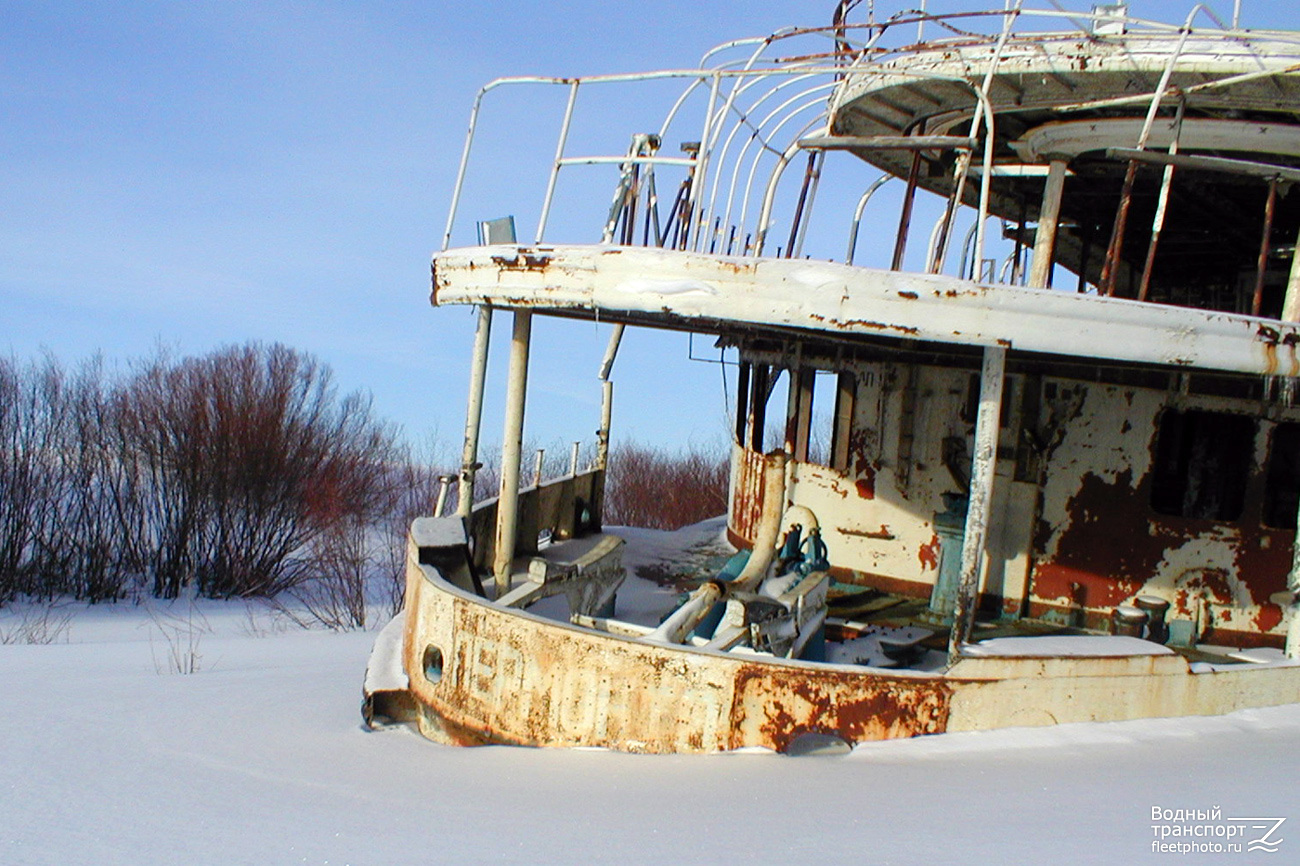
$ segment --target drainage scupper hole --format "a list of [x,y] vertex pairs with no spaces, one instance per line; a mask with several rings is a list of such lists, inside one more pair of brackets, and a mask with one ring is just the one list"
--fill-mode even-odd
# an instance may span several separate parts
[[427,645],[423,655],[423,669],[426,679],[430,682],[436,684],[442,679],[444,662],[442,651],[434,645]]

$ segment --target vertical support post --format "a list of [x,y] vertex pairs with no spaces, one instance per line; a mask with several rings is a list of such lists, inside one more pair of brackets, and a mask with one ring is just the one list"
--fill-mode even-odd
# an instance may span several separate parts
[[610,432],[612,421],[613,382],[609,379],[625,328],[624,324],[615,324],[612,329],[607,347],[598,375],[602,388],[601,421],[597,434],[597,468],[602,471],[607,468]]
[[737,379],[737,393],[735,427],[734,431],[736,443],[743,446],[746,441],[746,434],[748,421],[750,378],[751,366],[749,362],[742,360],[739,365]]
[[[1118,272],[1123,263],[1122,256],[1126,227],[1138,165],[1137,161],[1129,160],[1114,226],[1103,265],[1098,293],[1114,296],[1118,279]],[[1202,8],[1198,6],[1192,10],[1180,32],[1179,41],[1167,60],[1159,82],[1153,94],[1143,126],[1137,142],[1137,150],[1146,150],[1151,131],[1161,103],[1167,93],[1172,73],[1190,34],[1192,19]]]
[[[1168,202],[1174,176],[1174,165],[1165,165],[1146,258],[1142,272],[1137,297],[1138,301],[1147,301],[1151,279],[1156,255],[1167,212]],[[1168,154],[1177,154],[1186,106],[1186,99],[1180,99],[1174,122],[1173,137],[1168,148]]]
[[786,369],[788,383],[787,388],[787,404],[784,419],[784,435],[783,446],[786,453],[792,456],[797,455],[800,406],[802,390],[799,386],[802,373],[802,342],[796,341],[794,350],[793,361]]
[[963,149],[959,152],[954,170],[954,179],[953,188],[948,197],[944,213],[938,225],[938,235],[932,251],[932,256],[928,266],[928,273],[938,274],[942,272],[945,262],[953,221],[960,203],[959,199],[964,188],[972,155],[971,151]]
[[439,483],[439,487],[433,510],[433,517],[441,517],[444,508],[448,490],[451,482],[455,480],[457,476],[443,475],[438,478]]
[[1049,280],[1059,222],[1060,207],[1063,195],[1067,163],[1061,159],[1052,159],[1050,163],[1039,214],[1028,284],[1032,288],[1047,288]]
[[525,310],[515,310],[510,354],[502,450],[501,483],[498,504],[493,569],[498,599],[509,590],[512,564],[516,547],[521,456],[532,312]]
[[471,365],[467,415],[458,494],[457,515],[465,519],[471,514],[474,483],[478,467],[478,450],[482,413],[483,396],[492,318],[492,307],[484,305],[478,307],[478,316]]
[[894,251],[891,261],[891,270],[897,271],[902,268],[913,209],[916,190],[918,185],[921,161],[921,153],[918,149],[914,154],[907,179],[907,183]]
[[612,423],[612,411],[613,385],[612,381],[605,380],[601,382],[602,394],[600,427],[597,432],[597,468],[603,471],[607,468],[609,449],[610,430]]
[[532,487],[541,487],[545,449],[537,449],[535,456]]
[[960,580],[949,647],[949,666],[957,662],[962,644],[967,643],[973,624],[990,512],[992,488],[995,473],[1002,398],[1005,375],[1006,348],[1000,346],[988,346],[984,351],[970,485],[969,501],[962,551]]
[[570,467],[569,476],[575,476],[578,474],[580,449],[581,445],[580,441],[575,441],[572,445]]
[[1293,559],[1291,569],[1287,578],[1287,588],[1292,594],[1292,601],[1289,607],[1290,623],[1288,629],[1285,647],[1286,656],[1293,659],[1300,658],[1300,514],[1297,518],[1297,531],[1293,543]]
[[842,472],[847,471],[850,464],[850,449],[856,393],[856,379],[853,373],[840,372],[837,377],[837,391],[833,417],[830,462],[831,468]]
[[1120,198],[1119,204],[1105,258],[1103,264],[1098,293],[1109,297],[1115,294],[1118,272],[1122,262],[1122,254],[1127,223],[1138,166],[1137,160],[1130,160],[1127,167]]
[[1087,271],[1092,249],[1092,228],[1086,224],[1081,226],[1080,235],[1081,246],[1080,261],[1076,291],[1079,295],[1085,293],[1087,286]]
[[787,454],[792,456],[796,453],[799,409],[800,390],[798,386],[799,374],[798,357],[796,354],[796,365],[786,369],[788,382],[787,391],[787,403],[784,416],[784,435],[782,447]]
[[794,460],[798,462],[807,462],[809,457],[816,370],[801,367],[796,375],[791,376],[789,387],[798,391],[798,401],[794,442]]
[[1263,288],[1276,205],[1278,186],[1278,178],[1273,178],[1269,180],[1268,194],[1266,200],[1260,246],[1258,255],[1256,276],[1252,298],[1251,315],[1260,316],[1262,307]]
[[1285,294],[1281,317],[1282,321],[1295,322],[1300,321],[1300,232],[1298,232],[1295,243],[1295,248]]
[[1014,285],[1022,285],[1026,274],[1024,259],[1024,233],[1027,213],[1027,201],[1023,196],[1020,201],[1019,212],[1016,227],[1016,233],[1009,284]]
[[753,366],[750,385],[751,389],[748,416],[748,446],[750,450],[761,452],[764,450],[766,414],[766,405],[769,394],[770,367],[765,364],[758,364]]

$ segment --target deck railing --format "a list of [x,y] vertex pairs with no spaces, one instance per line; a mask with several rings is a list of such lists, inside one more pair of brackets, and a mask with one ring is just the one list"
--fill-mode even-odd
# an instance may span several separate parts
[[[581,472],[572,473],[520,490],[515,545],[515,556],[531,555],[538,552],[540,544],[549,539],[562,540],[600,529],[605,472],[601,469],[592,468]],[[495,553],[498,498],[494,497],[475,504],[468,520],[468,530],[474,567],[480,572],[490,571]]]
[[[862,15],[864,3],[844,3],[830,27],[781,30],[769,37],[728,42],[705,55],[698,68],[572,78],[522,77],[497,79],[483,88],[475,98],[443,240],[445,250],[452,242],[484,103],[488,94],[525,87],[562,88],[566,95],[552,159],[539,158],[547,179],[533,242],[543,243],[581,231],[584,236],[567,240],[654,245],[714,254],[802,256],[828,149],[814,142],[828,138],[827,121],[837,87],[847,76],[885,76],[918,82],[941,81],[970,89],[974,116],[968,145],[956,144],[958,186],[978,183],[977,206],[963,216],[971,222],[970,242],[961,245],[963,266],[944,253],[956,231],[949,214],[932,231],[924,269],[940,273],[950,260],[962,277],[1014,280],[1025,268],[989,266],[985,253],[994,134],[989,90],[997,64],[1014,53],[1045,53],[1058,46],[1122,35],[1137,52],[1160,49],[1168,67],[1159,87],[1121,97],[1124,102],[1155,108],[1167,102],[1167,74],[1189,36],[1209,38],[1257,61],[1262,76],[1278,65],[1259,56],[1257,35],[1229,27],[1204,6],[1196,6],[1181,26],[1132,18],[1121,4],[1084,13],[1028,8],[1019,0],[994,9],[945,14],[909,11],[879,20],[868,2],[865,23],[848,20],[848,10]],[[656,131],[636,134],[632,147],[620,153],[584,153],[585,141],[575,143],[581,95],[618,84],[653,88],[666,82],[682,85]],[[553,227],[553,208],[562,177],[581,167],[619,166],[614,205],[589,219]],[[937,49],[970,68],[966,76],[940,75],[899,61]],[[1300,44],[1292,34],[1267,33],[1270,49],[1296,43],[1295,59],[1300,61]],[[801,178],[786,177],[786,168],[803,153],[809,157]],[[901,226],[890,268],[900,269],[906,226]],[[682,155],[662,153],[666,142],[683,142]],[[844,216],[855,238],[862,212]],[[1169,52],[1170,37],[1179,36],[1179,51]],[[818,258],[833,258],[838,252],[817,251]],[[904,140],[887,146],[914,150]],[[625,103],[640,105],[651,100],[634,98]],[[854,259],[855,239],[845,260]],[[1107,106],[1080,104],[1080,110]]]

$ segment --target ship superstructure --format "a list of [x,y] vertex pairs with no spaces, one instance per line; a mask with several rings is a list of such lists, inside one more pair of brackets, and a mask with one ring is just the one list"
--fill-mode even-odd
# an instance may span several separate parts
[[[591,745],[642,751],[712,751],[756,745],[785,750],[806,734],[856,741],[972,728],[1205,713],[1300,700],[1295,519],[1300,503],[1300,357],[1300,199],[1288,192],[1300,175],[1300,33],[1245,31],[1199,7],[1173,25],[1140,20],[1119,4],[1077,13],[1012,4],[990,11],[882,16],[869,4],[840,3],[830,24],[722,46],[695,69],[587,79],[501,79],[477,99],[442,251],[433,258],[433,303],[479,307],[458,516],[425,518],[413,527],[406,613],[391,638],[401,642],[405,681],[372,689],[371,711],[415,715],[426,735],[455,742]],[[739,554],[655,625],[619,620],[620,538],[600,531],[618,341],[629,325],[709,334],[735,362],[729,537]],[[598,379],[603,401],[595,463],[528,486],[521,451],[532,318],[538,314],[593,319],[613,325]],[[565,96],[534,238],[519,243],[512,220],[481,221],[479,246],[455,247],[481,108],[497,89],[558,88]],[[577,148],[586,94],[616,87],[661,89],[667,81],[683,85],[660,127],[632,131],[625,152],[598,156]],[[473,503],[488,336],[495,315],[513,328],[499,497]],[[553,222],[567,180],[578,171],[607,178],[591,222]],[[568,623],[528,613],[530,602],[562,593],[570,600]]]

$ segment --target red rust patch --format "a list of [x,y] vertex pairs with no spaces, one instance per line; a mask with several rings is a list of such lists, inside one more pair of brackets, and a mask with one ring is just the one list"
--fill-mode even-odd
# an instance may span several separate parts
[[855,481],[855,486],[858,496],[863,499],[870,500],[875,499],[875,493],[876,471],[874,467],[868,465],[860,478]]
[[1262,632],[1268,632],[1280,625],[1283,618],[1283,611],[1281,607],[1275,604],[1270,603],[1261,607],[1254,620],[1257,628]]
[[[1268,632],[1279,625],[1283,615],[1269,600],[1271,594],[1283,590],[1292,552],[1291,532],[1262,527],[1257,520],[1263,508],[1264,481],[1261,469],[1254,465],[1247,487],[1242,519],[1230,526],[1216,521],[1156,514],[1151,507],[1151,476],[1134,483],[1128,470],[1111,480],[1088,473],[1068,505],[1069,520],[1064,528],[1040,523],[1034,542],[1040,556],[1033,570],[1032,600],[1060,610],[1086,607],[1087,613],[1098,615],[1142,592],[1146,582],[1159,574],[1167,553],[1199,538],[1229,539],[1233,550],[1233,561],[1205,563],[1203,569],[1177,578],[1173,612],[1182,617],[1193,615],[1194,603],[1189,596],[1203,595],[1242,614],[1241,603],[1255,608],[1252,622]],[[1250,600],[1234,598],[1233,576],[1247,592]],[[1281,639],[1278,635],[1259,636],[1269,646]],[[1040,552],[1055,549],[1050,557]]]
[[938,566],[940,547],[940,540],[937,534],[933,534],[930,542],[920,547],[918,551],[918,558],[923,569],[932,571],[937,570]]
[[[937,679],[903,679],[876,674],[821,671],[811,675],[808,669],[751,664],[740,667],[735,678],[735,700],[731,713],[733,748],[759,744],[783,752],[798,736],[809,733],[832,734],[850,743],[944,732],[950,712],[951,686]],[[760,741],[751,743],[755,723]],[[749,718],[750,711],[762,714],[756,718]]]

